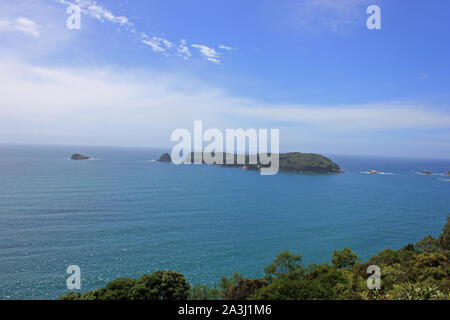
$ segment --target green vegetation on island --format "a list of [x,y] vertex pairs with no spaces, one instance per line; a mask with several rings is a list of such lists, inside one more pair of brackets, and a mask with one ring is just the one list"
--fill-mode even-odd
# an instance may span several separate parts
[[[235,272],[231,278],[223,276],[220,281],[212,286],[197,284],[192,286],[187,283],[184,275],[171,271],[159,271],[144,275],[139,279],[120,278],[108,283],[106,287],[84,293],[71,292],[59,298],[61,300],[204,300],[212,299],[237,300],[310,300],[314,299],[357,300],[450,300],[450,214],[439,238],[427,236],[415,244],[409,244],[398,250],[385,249],[365,262],[361,262],[355,253],[348,248],[333,251],[331,263],[315,264],[304,267],[301,256],[293,254],[288,251],[281,252],[264,270],[264,276],[260,279],[248,279]],[[381,271],[381,289],[369,290],[366,285],[368,276],[367,269],[370,265],[377,265]]]
[[[285,153],[279,154],[279,171],[302,173],[341,173],[342,171],[338,164],[324,156],[318,154],[308,153],[290,152],[292,153]],[[244,163],[238,163],[238,155],[234,154],[218,153],[212,153],[211,156],[220,159],[222,164],[214,164],[219,166],[239,168],[250,170],[258,170],[261,168],[266,168],[270,167],[270,164],[262,164],[261,155],[256,155],[256,164],[250,164],[250,155],[240,155],[245,157]],[[226,160],[228,155],[233,158],[232,164],[228,164]],[[193,164],[195,155],[200,153],[193,152],[190,159]],[[267,155],[273,158],[273,155],[269,154]],[[205,160],[203,156],[203,164]]]
[[341,173],[342,171],[339,165],[323,155],[310,153],[302,153],[295,152],[291,153],[279,154],[280,164],[280,170],[283,171],[295,172],[316,173]]

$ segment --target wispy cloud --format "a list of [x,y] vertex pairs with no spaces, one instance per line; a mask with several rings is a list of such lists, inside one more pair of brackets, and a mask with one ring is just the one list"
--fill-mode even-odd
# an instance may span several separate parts
[[[151,37],[143,32],[141,35],[141,41],[152,48],[153,52],[158,53],[162,53],[168,56],[173,53],[184,58],[187,61],[192,55],[192,54],[185,39],[181,39],[178,45],[164,38],[160,37]],[[192,44],[191,47],[198,49],[199,54],[206,60],[217,64],[221,64],[221,55],[216,49],[209,47],[205,45],[197,44]]]
[[231,51],[235,49],[235,48],[229,46],[223,45],[219,45],[219,49],[225,50],[227,51]]
[[[54,0],[58,3],[66,5],[75,5],[79,6],[82,12],[101,21],[107,21],[127,27],[128,31],[134,34],[137,33],[137,29],[135,25],[128,17],[115,15],[112,12],[100,5],[94,0]],[[182,39],[178,41],[172,41],[160,36],[153,35],[149,35],[145,32],[141,32],[140,41],[151,48],[153,52],[169,56],[173,54],[188,60],[193,56],[189,49],[189,45],[185,39]],[[221,55],[213,48],[203,45],[196,44],[191,46],[199,49],[199,53],[205,60],[217,64],[221,64],[220,57]],[[229,46],[221,45],[220,44],[219,49],[230,51],[235,49]]]
[[61,4],[70,5],[76,5],[80,8],[82,12],[91,16],[101,21],[105,21],[106,20],[111,22],[120,24],[122,26],[132,26],[133,24],[127,17],[123,16],[117,16],[97,3],[97,1],[93,0],[55,0]]
[[187,47],[187,43],[185,39],[181,39],[180,42],[180,44],[177,49],[177,54],[182,57],[186,60],[188,60],[192,55],[190,51],[188,45]]
[[172,54],[175,54],[187,60],[192,56],[192,54],[185,39],[181,39],[179,43],[176,44],[166,39],[159,37],[149,37],[147,34],[143,33],[141,35],[141,41],[152,48],[153,52],[158,53],[162,53],[168,56]]
[[28,35],[30,35],[36,38],[39,37],[38,25],[34,22],[28,19],[23,17],[20,17],[14,20],[0,20],[0,31],[18,31]]
[[168,50],[174,47],[174,44],[170,41],[166,39],[159,37],[149,37],[147,34],[143,33],[141,35],[141,41],[152,48],[153,52],[159,52],[164,53]]
[[214,48],[209,47],[205,45],[197,44],[192,44],[191,46],[198,49],[200,54],[204,57],[203,58],[209,61],[217,64],[221,64],[220,58],[221,56],[221,54],[217,52]]

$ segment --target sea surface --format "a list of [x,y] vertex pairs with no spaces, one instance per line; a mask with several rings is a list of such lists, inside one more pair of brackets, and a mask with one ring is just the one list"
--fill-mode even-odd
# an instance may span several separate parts
[[[304,264],[330,261],[333,250],[349,247],[364,260],[386,248],[396,249],[417,241],[427,235],[439,236],[450,209],[450,178],[443,174],[450,169],[450,161],[328,155],[345,170],[345,174],[329,175],[281,173],[274,176],[262,176],[256,171],[200,165],[174,165],[155,161],[165,150],[119,148],[0,145],[0,299],[55,299],[68,292],[66,285],[66,267],[77,264],[81,269],[82,291],[95,289],[118,277],[137,277],[161,269],[170,269],[185,274],[190,283],[214,283],[223,275],[231,276],[235,271],[249,277],[262,277],[264,266],[271,263],[276,254],[286,249],[302,255]],[[74,153],[88,154],[96,159],[86,161],[72,161],[68,158]],[[384,173],[379,175],[367,174],[371,168]],[[432,171],[432,175],[417,174],[424,169]]]

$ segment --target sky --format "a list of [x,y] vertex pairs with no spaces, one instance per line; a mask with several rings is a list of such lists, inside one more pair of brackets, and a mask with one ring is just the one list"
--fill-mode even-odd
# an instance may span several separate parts
[[[124,146],[171,148],[175,143],[170,140],[171,133],[178,128],[193,130],[194,120],[202,120],[204,128],[280,129],[280,151],[450,159],[450,18],[450,2],[446,0],[425,1],[387,0],[191,0],[142,1],[138,0],[1,0],[0,5],[0,143]],[[366,25],[368,5],[378,5],[381,10],[381,30],[369,30]],[[68,7],[74,3],[81,9],[80,29],[67,29]]]

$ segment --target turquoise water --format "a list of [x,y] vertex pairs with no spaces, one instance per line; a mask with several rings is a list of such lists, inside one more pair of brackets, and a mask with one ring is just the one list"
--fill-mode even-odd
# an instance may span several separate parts
[[[68,292],[65,281],[67,265],[80,265],[82,276],[82,291],[97,288],[118,277],[135,277],[160,269],[170,269],[184,273],[191,283],[211,283],[236,271],[250,277],[262,276],[264,267],[280,252],[286,249],[302,255],[305,263],[329,261],[334,248],[351,247],[363,260],[385,248],[398,248],[417,241],[426,235],[439,235],[450,209],[450,181],[442,173],[450,169],[450,161],[386,158],[329,156],[347,171],[343,175],[314,175],[281,173],[275,176],[260,176],[258,172],[210,166],[178,166],[150,161],[159,157],[163,150],[112,148],[0,145],[0,299],[53,299]],[[89,154],[97,159],[87,161],[68,161],[72,153]],[[373,169],[392,174],[374,175],[361,173]],[[415,172],[425,169],[441,174],[420,175]]]

